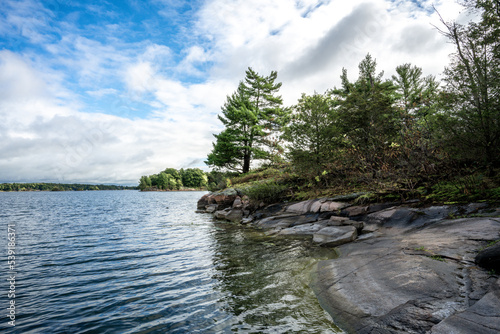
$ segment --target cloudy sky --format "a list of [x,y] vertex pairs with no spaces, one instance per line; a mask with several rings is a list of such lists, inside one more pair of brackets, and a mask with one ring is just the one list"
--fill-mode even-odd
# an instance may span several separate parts
[[431,25],[440,25],[433,4],[446,20],[460,19],[460,9],[455,0],[420,1],[416,0],[211,0],[190,1],[170,0],[124,0],[92,1],[69,0],[19,1],[0,0],[0,182],[64,182],[130,184],[136,185],[140,176],[155,173],[166,168],[206,168],[203,162],[212,147],[213,134],[223,130],[217,116],[227,96],[233,92],[249,67],[266,76],[272,70],[278,70],[278,81],[284,83],[280,92],[286,105],[293,105],[302,93],[322,92],[339,84],[342,67],[347,68],[351,79],[357,79],[357,65],[369,51],[389,78],[396,66],[408,62],[422,67],[425,74],[439,75],[448,61],[452,48]]

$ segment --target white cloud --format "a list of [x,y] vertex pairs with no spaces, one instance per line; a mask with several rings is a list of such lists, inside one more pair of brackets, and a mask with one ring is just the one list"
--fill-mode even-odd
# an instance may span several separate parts
[[[29,48],[22,52],[0,51],[0,181],[38,181],[135,183],[141,175],[154,173],[167,167],[190,167],[194,162],[200,163],[211,149],[212,135],[222,129],[216,116],[228,95],[232,94],[249,66],[264,76],[277,69],[278,80],[283,82],[281,92],[287,105],[295,103],[302,93],[322,92],[338,84],[342,67],[346,67],[352,80],[357,77],[357,65],[369,51],[389,78],[396,66],[408,62],[423,68],[425,74],[439,74],[448,61],[447,55],[454,51],[431,25],[439,25],[439,17],[432,10],[432,2],[368,0],[340,1],[317,1],[211,0],[203,3],[198,12],[172,41],[127,40],[128,27],[125,23],[107,22],[86,27],[96,33],[95,39],[77,26],[76,19],[56,25],[50,12],[31,1],[23,1],[17,9],[12,4],[4,22],[0,22],[0,34],[23,36],[41,47],[43,52]],[[441,0],[434,4],[447,21],[460,16],[460,7],[452,0]],[[142,23],[144,27],[151,25],[157,29],[162,26],[150,20]],[[95,111],[87,101],[103,101]],[[162,8],[162,14],[172,20],[176,10],[168,13]],[[140,118],[137,113],[142,107],[147,109]],[[112,17],[103,6],[98,11]],[[39,13],[28,20],[30,10]],[[115,99],[115,104],[107,105],[109,99]],[[123,113],[115,112],[118,107],[124,109]]]
[[[143,119],[132,120],[104,114],[83,112],[59,105],[59,100],[48,93],[50,84],[42,80],[43,74],[38,72],[20,57],[4,50],[0,54],[0,87],[11,87],[6,93],[11,100],[2,99],[0,106],[1,133],[0,156],[0,181],[37,181],[76,182],[114,182],[134,184],[140,175],[153,173],[170,166],[178,168],[185,167],[194,160],[204,157],[209,149],[210,128],[205,121],[209,120],[200,113],[196,114],[194,120],[189,117],[189,112],[197,112],[186,103],[186,114],[181,113],[172,120],[164,114],[165,118]],[[179,96],[185,96],[183,88],[177,86]],[[96,95],[112,92],[105,90]],[[170,83],[170,88],[175,87],[176,83]],[[160,81],[162,87],[166,84]]]

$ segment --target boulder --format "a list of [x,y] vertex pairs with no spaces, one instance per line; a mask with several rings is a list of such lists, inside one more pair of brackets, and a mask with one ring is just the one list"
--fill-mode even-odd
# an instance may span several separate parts
[[218,205],[216,204],[208,204],[210,205],[206,205],[205,210],[206,213],[213,213],[218,210]]
[[254,218],[252,216],[248,216],[250,217],[243,218],[241,222],[241,224],[245,225],[250,223],[252,222]]
[[317,213],[321,211],[320,210],[323,204],[322,200],[318,200],[312,203],[310,208],[309,211],[313,213]]
[[327,226],[313,234],[313,241],[323,246],[332,247],[338,246],[346,243],[351,242],[356,239],[357,235],[357,229],[352,226]]
[[211,194],[205,194],[198,200],[197,205],[197,209],[200,210],[205,210],[206,206],[209,205],[209,201],[208,199]]
[[236,223],[240,223],[242,221],[243,215],[243,211],[240,209],[232,209],[225,215],[225,219]]
[[235,189],[225,189],[227,190],[207,194],[203,195],[198,201],[197,205],[198,209],[205,209],[207,205],[217,204],[218,209],[223,209],[229,207],[231,207],[238,196],[238,191]]
[[238,195],[233,202],[232,207],[233,208],[242,208],[243,206],[241,198]]
[[357,216],[365,214],[369,213],[368,212],[369,207],[367,206],[353,206],[345,209],[345,211],[349,217]]
[[285,210],[286,212],[290,212],[300,214],[304,214],[310,211],[312,204],[317,201],[315,200],[310,200],[306,201],[300,202],[287,206]]
[[321,207],[320,212],[331,212],[341,210],[351,205],[349,203],[339,202],[327,201],[323,203],[322,203]]
[[329,226],[354,226],[358,231],[359,234],[364,227],[364,222],[362,221],[358,221],[350,220],[349,218],[345,217],[332,216],[327,224]]
[[214,213],[214,217],[217,219],[225,219],[227,214],[228,214],[228,212],[224,210],[219,210]]
[[496,243],[496,244],[483,250],[476,255],[475,259],[475,263],[484,268],[489,270],[493,270],[500,275],[500,243]]

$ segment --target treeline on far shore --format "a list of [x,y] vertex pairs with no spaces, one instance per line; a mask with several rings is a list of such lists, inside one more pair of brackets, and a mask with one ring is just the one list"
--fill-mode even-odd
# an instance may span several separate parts
[[136,190],[139,188],[130,186],[108,185],[76,184],[43,183],[2,183],[0,186],[0,191],[78,191],[111,190]]

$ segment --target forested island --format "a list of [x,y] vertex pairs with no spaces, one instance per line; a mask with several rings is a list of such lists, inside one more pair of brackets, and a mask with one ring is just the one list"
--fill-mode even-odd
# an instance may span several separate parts
[[277,81],[277,72],[273,71],[267,76],[259,74],[250,68],[234,92],[228,96],[219,118],[225,129],[218,134],[206,162],[212,168],[227,173],[215,183],[215,188],[224,189],[230,185],[238,187],[257,200],[269,202],[325,197],[354,192],[367,192],[366,201],[415,198],[436,202],[500,200],[500,8],[496,1],[468,1],[465,8],[478,19],[467,24],[442,21],[441,27],[436,27],[436,34],[443,34],[456,49],[442,75],[442,81],[431,75],[424,76],[424,69],[409,63],[398,65],[392,77],[384,77],[384,72],[378,69],[376,59],[369,53],[359,64],[359,74],[353,81],[345,68],[340,74],[341,86],[332,88],[323,93],[303,94],[295,105],[286,107],[278,93],[282,84]]
[[198,168],[177,169],[173,168],[166,168],[166,169],[156,174],[142,176],[139,181],[139,189],[142,191],[168,191],[191,190],[206,190],[204,189],[215,187],[215,182],[220,179],[221,173],[215,172],[206,173]]
[[137,187],[114,185],[107,185],[99,184],[101,185],[83,184],[71,184],[49,183],[2,183],[0,186],[0,191],[85,191],[108,190],[136,190]]

